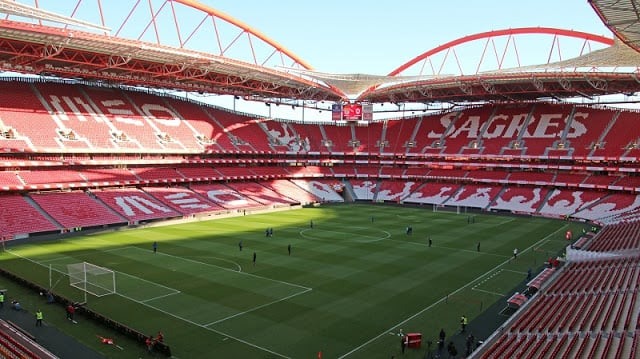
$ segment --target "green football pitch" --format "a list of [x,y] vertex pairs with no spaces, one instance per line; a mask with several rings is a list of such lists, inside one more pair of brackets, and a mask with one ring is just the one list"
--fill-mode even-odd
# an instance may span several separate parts
[[[71,299],[87,302],[89,308],[144,333],[152,334],[162,330],[174,356],[180,358],[315,358],[320,350],[325,358],[388,358],[401,352],[397,332],[421,332],[426,340],[436,337],[441,327],[451,334],[458,329],[458,318],[465,313],[471,322],[485,309],[512,293],[514,288],[524,280],[528,268],[536,269],[566,246],[565,232],[570,229],[577,233],[581,228],[579,224],[551,219],[434,211],[431,206],[411,207],[354,204],[317,207],[81,236],[69,239],[12,246],[0,255],[1,267]],[[86,294],[70,285],[68,264],[89,263],[114,271],[88,276],[89,291],[99,295]],[[70,329],[79,340],[104,351],[96,339],[94,329],[82,329],[82,322]],[[139,357],[140,350],[108,351],[108,357],[119,358]],[[424,351],[406,353],[405,358],[422,358]],[[512,260],[514,247],[519,251],[518,259]],[[272,237],[265,234],[266,228],[274,228]],[[153,241],[158,242],[157,253],[152,250]],[[409,225],[414,231],[410,235],[405,232]],[[110,287],[115,285],[115,293],[109,294]]]

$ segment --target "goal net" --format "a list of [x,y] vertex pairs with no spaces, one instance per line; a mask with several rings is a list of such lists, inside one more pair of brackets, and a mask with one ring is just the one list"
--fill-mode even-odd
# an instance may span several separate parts
[[99,297],[116,293],[116,287],[115,272],[107,268],[101,267],[87,262],[67,264],[67,272],[70,281],[70,285],[82,291]]

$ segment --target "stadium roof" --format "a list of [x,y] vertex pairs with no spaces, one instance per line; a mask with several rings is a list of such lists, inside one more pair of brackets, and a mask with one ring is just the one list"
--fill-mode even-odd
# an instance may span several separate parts
[[[203,93],[228,94],[266,101],[276,98],[327,101],[359,100],[377,103],[388,102],[455,102],[533,100],[544,98],[588,97],[619,93],[634,93],[640,90],[640,81],[637,76],[640,57],[631,47],[639,41],[637,14],[629,1],[592,1],[592,5],[622,40],[616,43],[611,38],[570,30],[547,28],[516,28],[479,33],[454,40],[427,51],[397,68],[386,76],[362,74],[328,74],[315,71],[297,56],[263,34],[227,15],[192,0],[155,0],[163,5],[149,12],[147,25],[137,39],[119,36],[121,29],[138,17],[131,15],[142,10],[133,5],[124,21],[111,23],[105,18],[98,24],[77,17],[75,9],[68,14],[61,14],[7,0],[0,0],[0,11],[10,15],[0,20],[0,70],[94,80],[120,84],[184,90]],[[404,71],[421,62],[430,61],[436,55],[454,53],[458,47],[474,41],[489,41],[502,36],[511,40],[515,35],[550,35],[554,40],[552,48],[559,45],[554,38],[563,36],[605,46],[568,59],[484,70],[449,74],[439,73],[405,75]],[[166,17],[159,16],[167,2],[171,8],[177,4],[203,16],[202,24],[209,18],[215,24],[207,30],[194,29],[192,33],[182,33],[178,24],[185,20],[175,11]],[[162,42],[157,31],[154,42],[145,38],[149,28],[156,28],[171,20],[175,23],[179,45]],[[205,31],[205,37],[218,39],[217,52],[189,48],[187,43],[196,31]],[[227,43],[222,44],[219,23],[224,21],[241,32]],[[231,56],[229,49],[246,36],[248,59]],[[255,55],[258,41],[268,48],[266,58],[260,59]],[[77,0],[77,9],[84,0]]]
[[589,0],[593,8],[606,26],[620,39],[626,44],[635,50],[640,51],[640,4],[632,0]]

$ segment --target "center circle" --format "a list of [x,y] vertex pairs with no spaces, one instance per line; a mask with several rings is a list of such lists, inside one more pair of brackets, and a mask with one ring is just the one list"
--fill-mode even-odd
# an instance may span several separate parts
[[[304,229],[299,232],[301,237],[313,240],[323,240],[327,241],[340,239],[359,243],[366,243],[382,241],[391,237],[389,232],[382,230],[363,227],[349,227],[347,228],[336,228],[329,230],[318,228],[310,228]],[[325,236],[314,236],[313,233],[318,233],[328,234]],[[367,233],[358,233],[358,230],[369,232]],[[328,235],[332,233],[332,237]]]

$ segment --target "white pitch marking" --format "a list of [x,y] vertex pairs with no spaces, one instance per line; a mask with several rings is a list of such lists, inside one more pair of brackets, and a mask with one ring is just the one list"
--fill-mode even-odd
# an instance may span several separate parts
[[[337,358],[341,359],[346,357],[361,349],[372,342],[378,339],[390,331],[404,324],[434,307],[440,303],[445,301],[450,296],[458,293],[499,268],[511,262],[511,258],[509,258],[492,269],[483,274],[457,289],[451,293],[403,320],[392,327],[386,330],[346,353]],[[525,249],[520,253],[524,253],[535,247],[539,243],[543,241],[568,227],[568,225],[565,225],[534,244]]]
[[[245,340],[211,328],[182,317],[172,313],[153,306],[147,303],[138,300],[120,293],[115,293],[118,295],[131,301],[163,313],[164,314],[185,322],[215,333],[232,339],[244,344],[269,353],[285,359],[293,359],[290,357],[272,350],[247,341]],[[9,250],[8,252],[17,257],[22,258],[38,265],[45,266],[31,259],[12,252]],[[310,290],[312,289],[285,282],[280,283],[288,284]],[[260,277],[254,275],[254,277],[269,279],[269,278]],[[250,275],[247,273],[243,273],[241,274]],[[221,268],[227,270],[226,268],[220,267]],[[137,247],[131,247],[138,249]],[[205,265],[207,263],[201,263]],[[272,281],[280,282],[275,280]]]
[[496,295],[502,297],[507,295],[505,294],[499,293],[485,290],[476,288],[475,287],[471,289],[473,290],[489,294]]
[[181,292],[180,291],[174,288],[168,287],[145,279],[122,272],[117,271],[113,271],[115,272],[119,274],[119,275],[126,276],[133,278],[137,280],[149,283],[155,286],[161,287],[166,289],[172,291],[172,294],[176,294]]
[[292,298],[306,293],[312,290],[308,289],[288,296],[257,306],[245,311],[241,312],[235,314],[218,320],[204,325],[206,327],[217,324],[236,317],[252,312],[271,305]]
[[71,258],[67,257],[57,257],[59,258],[46,259],[39,262],[40,263],[56,262],[59,261],[67,261]]
[[[494,253],[470,250],[450,247],[442,246],[437,246],[433,245],[430,247],[435,248],[440,248],[454,251],[463,252],[475,253],[494,256],[499,257],[505,258],[509,258],[512,256],[503,255]],[[390,239],[390,241],[404,243],[412,244],[422,246],[429,247],[427,243],[418,242],[412,241],[398,240],[394,239]]]
[[[370,238],[370,240],[357,240],[349,239],[353,242],[364,243],[369,243],[381,241],[387,239],[391,237],[391,234],[387,231],[379,230],[385,234],[385,236],[377,237],[370,236],[364,235],[358,235],[361,237],[366,238]],[[323,239],[311,236],[305,234],[305,232],[313,230],[308,228],[306,229],[300,230],[299,234],[303,237],[308,239],[315,240],[321,240]],[[351,236],[357,235],[355,233],[351,232],[334,231],[326,230],[320,230],[323,232],[339,234]],[[351,227],[354,228],[364,228],[362,227]]]
[[182,292],[178,291],[176,292],[170,293],[163,295],[158,296],[148,299],[146,299],[139,302],[144,303],[158,299],[164,298],[173,295],[179,294]]
[[[165,253],[158,252],[157,255],[162,255],[183,260],[186,261],[206,266],[217,268],[222,270],[229,271],[243,275],[266,280],[278,283],[300,288],[302,289],[311,290],[311,288],[296,284],[278,280],[249,273],[245,272],[241,272],[224,267],[212,264],[202,262],[186,258]],[[143,250],[141,248],[135,247],[130,247],[128,248],[134,248],[139,250]],[[124,247],[121,249],[125,249],[129,247]]]
[[526,275],[527,273],[525,272],[512,270],[510,269],[501,269],[504,271],[520,274]]
[[[238,267],[238,272],[241,272],[242,270],[240,264],[234,261],[223,258],[212,256],[191,256],[191,258],[202,258],[206,259],[208,258],[217,259],[226,262],[234,264]],[[182,258],[186,258],[188,257],[184,257]]]
[[285,359],[291,359],[291,357],[285,355],[242,339],[228,334],[218,330],[213,329],[204,325],[185,318],[179,316],[175,314],[161,309],[153,306],[149,304],[141,302],[135,299],[118,293],[122,297],[145,306],[163,313],[164,314],[193,325],[226,337],[247,345],[264,351]]

